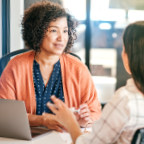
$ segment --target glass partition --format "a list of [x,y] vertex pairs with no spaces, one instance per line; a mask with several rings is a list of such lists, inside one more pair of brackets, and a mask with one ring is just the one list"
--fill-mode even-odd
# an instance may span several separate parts
[[77,38],[75,42],[73,47],[72,48],[72,52],[76,54],[81,58],[82,62],[86,63],[85,62],[85,42],[84,44],[85,38],[85,32],[86,26],[84,22],[86,18],[86,0],[63,0],[63,5],[71,15],[79,21],[79,25],[77,29],[76,28],[77,32]]
[[[132,22],[140,20],[144,20],[144,0],[132,0],[134,1],[128,0],[48,0],[54,2],[58,2],[75,18],[79,21],[79,25],[77,29],[77,38],[71,51],[81,57],[83,63],[89,64],[90,64],[90,71],[96,87],[100,101],[100,102],[104,103],[109,101],[115,90],[124,85],[125,85],[126,81],[130,76],[126,72],[123,66],[123,63],[121,57],[121,53],[123,45],[122,38],[125,27]],[[23,42],[20,38],[20,17],[21,13],[24,9],[28,8],[30,4],[41,0],[14,0],[18,2],[12,3],[12,0],[11,1],[11,45],[12,50],[22,48]],[[90,33],[90,38],[86,33],[88,29],[86,28],[90,28],[91,32]],[[90,2],[90,20],[89,17],[89,10],[87,6]],[[90,48],[85,46],[86,42],[91,44]],[[89,37],[85,40],[85,36]]]

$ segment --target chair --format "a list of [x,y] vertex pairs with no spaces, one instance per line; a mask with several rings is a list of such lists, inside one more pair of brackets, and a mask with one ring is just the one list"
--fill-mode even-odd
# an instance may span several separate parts
[[144,128],[140,129],[138,129],[135,133],[132,141],[131,144],[144,144]]
[[25,52],[29,50],[27,49],[22,49],[15,51],[5,55],[0,59],[0,77],[3,71],[10,59],[12,57]]
[[[0,77],[3,71],[10,59],[12,57],[25,52],[29,51],[29,49],[19,49],[21,50],[17,50],[8,54],[4,55],[0,60]],[[73,53],[69,53],[72,55],[76,57],[81,60],[81,58],[75,54]]]

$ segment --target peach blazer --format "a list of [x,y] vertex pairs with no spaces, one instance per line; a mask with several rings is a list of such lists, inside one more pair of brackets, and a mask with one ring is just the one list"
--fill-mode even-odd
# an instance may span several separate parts
[[[100,116],[101,110],[101,106],[98,100],[96,89],[91,76],[86,66],[77,58],[68,54],[63,53],[60,57],[61,70],[62,74],[62,79],[63,87],[65,102],[68,107],[72,107],[79,108],[80,104],[87,103],[89,107],[91,113],[91,117],[93,121],[97,120]],[[1,76],[0,81],[0,98],[5,99],[12,99],[21,100],[25,102],[27,113],[34,114],[36,114],[36,103],[34,86],[33,79],[33,62],[35,54],[35,51],[30,51],[19,55],[15,57],[8,63]]]

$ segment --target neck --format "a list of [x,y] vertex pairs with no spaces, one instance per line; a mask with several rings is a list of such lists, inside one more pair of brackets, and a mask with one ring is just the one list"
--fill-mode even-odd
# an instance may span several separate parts
[[59,59],[61,57],[59,55],[49,54],[42,51],[38,52],[36,52],[35,56],[35,60],[41,65],[53,66]]

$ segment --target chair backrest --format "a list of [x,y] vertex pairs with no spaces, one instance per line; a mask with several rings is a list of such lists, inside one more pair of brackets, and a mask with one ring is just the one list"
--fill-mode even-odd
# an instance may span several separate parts
[[135,133],[132,141],[131,144],[144,144],[144,128],[140,129],[138,129]]
[[73,53],[68,53],[71,55],[76,57],[80,60],[82,59],[77,55]]
[[28,51],[28,49],[19,49],[21,50],[17,50],[8,54],[4,55],[0,60],[0,77],[3,71],[10,59],[12,57],[17,55]]
[[[3,71],[10,59],[12,57],[25,52],[29,51],[29,49],[19,49],[21,50],[17,50],[8,54],[4,55],[0,60],[0,77]],[[73,53],[69,53],[72,55],[76,57],[81,60],[81,58],[75,54]]]

